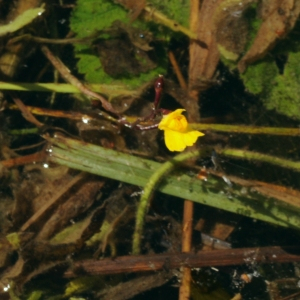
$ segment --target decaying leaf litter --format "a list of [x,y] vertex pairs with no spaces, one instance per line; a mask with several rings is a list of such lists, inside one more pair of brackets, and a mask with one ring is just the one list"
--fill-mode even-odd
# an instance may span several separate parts
[[[300,293],[297,289],[299,209],[298,105],[299,1],[278,1],[190,1],[144,2],[107,0],[48,3],[21,1],[1,2],[1,37],[0,69],[2,74],[1,125],[1,282],[3,299],[65,299],[77,296],[86,299],[130,299],[135,296],[152,298],[159,293],[173,299],[291,299]],[[193,147],[192,151],[175,156],[165,147],[162,133],[156,129],[161,117],[179,108],[186,109],[191,130],[205,131],[205,135]],[[239,166],[232,168],[222,157],[232,157]],[[271,271],[265,261],[282,263]],[[211,250],[205,258],[206,264],[199,264],[204,250]],[[181,273],[178,266],[185,266]]]

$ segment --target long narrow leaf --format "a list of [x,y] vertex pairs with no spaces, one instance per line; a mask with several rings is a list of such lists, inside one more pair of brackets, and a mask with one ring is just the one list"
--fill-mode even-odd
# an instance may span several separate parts
[[[160,192],[228,211],[282,226],[289,227],[300,228],[300,208],[297,204],[291,205],[274,198],[268,198],[256,192],[251,192],[250,190],[246,193],[242,191],[242,187],[236,184],[231,188],[220,178],[211,176],[207,182],[202,181],[194,177],[190,177],[182,172],[176,172],[162,179],[157,189]],[[143,187],[146,185],[151,175],[160,167],[160,163],[126,154],[113,150],[97,146],[80,141],[63,137],[51,138],[45,137],[52,144],[50,161],[76,169],[116,180]]]

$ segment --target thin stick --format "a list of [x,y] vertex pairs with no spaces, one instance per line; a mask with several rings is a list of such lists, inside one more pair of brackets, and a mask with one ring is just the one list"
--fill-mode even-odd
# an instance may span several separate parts
[[23,40],[32,41],[37,43],[50,44],[63,44],[63,45],[67,44],[82,43],[86,43],[94,39],[98,36],[99,36],[99,32],[95,32],[89,36],[82,38],[73,38],[57,39],[53,39],[45,38],[34,36],[30,34],[25,34],[11,39],[8,43],[8,45],[10,45]]
[[38,127],[42,127],[43,125],[43,123],[39,122],[32,114],[27,108],[24,104],[20,99],[13,95],[12,94],[12,99],[13,99],[15,103],[21,111],[24,118],[28,121],[32,123]]
[[[79,121],[86,120],[86,121],[90,121],[94,118],[90,116],[79,112],[73,111],[69,111],[55,110],[44,108],[29,106],[27,108],[32,114],[45,116],[49,116],[59,118],[66,118]],[[13,110],[18,109],[18,107],[14,105],[9,105],[8,108]],[[116,122],[118,121],[114,119],[112,121]]]
[[47,155],[45,151],[41,151],[33,154],[22,156],[5,160],[0,162],[1,165],[8,168],[22,165],[44,161],[46,159]]
[[151,6],[146,6],[144,9],[148,14],[151,19],[155,19],[158,22],[162,24],[167,27],[168,27],[174,31],[180,31],[191,39],[196,39],[197,37],[197,35],[189,29],[181,25],[175,21],[171,19],[170,19],[160,12],[154,8],[150,7]]
[[[192,220],[193,222],[194,203],[187,199],[184,202],[183,222],[182,239],[182,251],[183,253],[191,251],[193,225]],[[188,267],[184,267],[182,271],[182,279],[179,290],[179,300],[186,300],[190,299],[191,289],[191,269]],[[190,17],[189,24],[191,32],[196,32],[198,26],[199,10],[200,5],[199,0],[190,0]],[[190,42],[190,64],[192,60],[191,56],[193,52],[191,50],[195,45],[195,41],[191,39]],[[194,94],[189,91],[191,97],[196,103],[198,100],[198,94]],[[192,120],[194,121],[199,120],[200,117],[198,112],[198,114],[192,116],[197,119]],[[187,90],[187,85],[185,82],[180,85]]]
[[299,253],[300,247],[284,247],[285,251],[281,247],[273,246],[272,247],[250,248],[231,249],[208,251],[201,251],[198,253],[178,253],[172,254],[168,253],[147,255],[141,255],[133,256],[133,255],[117,257],[113,259],[109,258],[105,258],[101,260],[86,260],[74,262],[71,268],[64,273],[64,277],[72,277],[77,276],[76,269],[82,274],[91,275],[120,274],[125,273],[148,272],[152,272],[164,269],[170,270],[179,268],[184,266],[192,268],[207,267],[217,267],[235,265],[244,265],[252,262],[268,264],[273,263],[295,262],[300,261],[300,255],[290,253]]
[[[184,203],[183,225],[182,236],[182,253],[186,253],[191,251],[192,238],[193,222],[192,223],[193,219],[194,203],[193,202],[189,200],[185,200]],[[190,295],[191,291],[190,289],[191,281],[191,269],[188,267],[184,267],[182,271],[182,278],[179,290],[179,300],[186,300],[190,299]]]
[[64,79],[68,82],[77,87],[81,92],[89,97],[95,98],[96,99],[100,101],[104,109],[109,112],[113,113],[117,115],[118,113],[106,99],[102,96],[101,95],[94,92],[89,89],[75,77],[71,74],[68,68],[55,56],[53,54],[48,47],[42,45],[41,49],[44,54],[49,60],[52,64],[59,72]]
[[298,293],[295,293],[280,299],[278,300],[289,300],[295,298],[295,297],[300,295],[300,292],[296,292]]
[[178,80],[181,87],[182,88],[186,90],[187,90],[187,84],[183,76],[179,66],[173,52],[171,51],[168,52],[169,59],[171,63]]

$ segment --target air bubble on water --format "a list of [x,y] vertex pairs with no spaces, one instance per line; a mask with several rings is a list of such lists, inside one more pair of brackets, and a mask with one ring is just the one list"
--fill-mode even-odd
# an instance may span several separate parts
[[10,288],[10,284],[6,284],[8,285],[4,287],[3,290],[4,292],[8,292]]
[[88,123],[90,119],[86,117],[82,117],[82,121],[84,124],[88,124]]

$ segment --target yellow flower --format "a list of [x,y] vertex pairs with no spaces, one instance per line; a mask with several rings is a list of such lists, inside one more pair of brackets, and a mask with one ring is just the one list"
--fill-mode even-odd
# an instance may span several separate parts
[[182,151],[188,146],[192,146],[196,141],[198,137],[204,135],[202,132],[194,130],[190,128],[186,119],[181,113],[186,110],[182,109],[178,109],[173,112],[163,117],[158,127],[160,130],[164,130],[164,137],[167,148],[171,151]]

